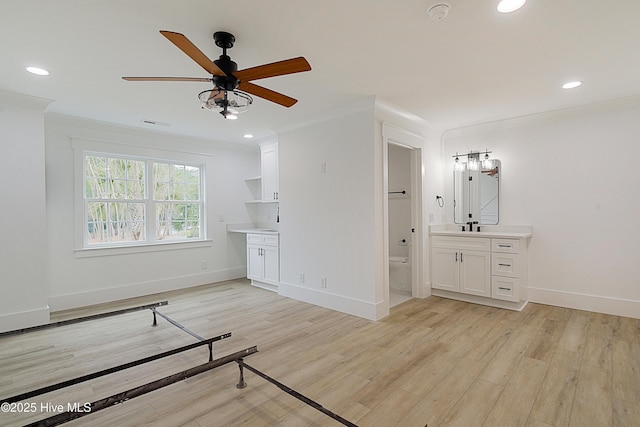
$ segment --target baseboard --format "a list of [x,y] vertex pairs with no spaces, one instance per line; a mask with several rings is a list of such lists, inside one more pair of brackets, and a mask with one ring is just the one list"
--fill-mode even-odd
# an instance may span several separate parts
[[432,289],[432,295],[435,296],[453,299],[466,302],[511,310],[518,311],[522,311],[527,304],[527,301],[523,301],[513,302],[484,297],[438,289]]
[[283,296],[338,311],[370,320],[379,320],[381,315],[385,310],[378,310],[382,303],[374,303],[321,291],[316,289],[308,288],[292,284],[280,282],[278,286],[278,293]]
[[47,307],[31,310],[14,313],[4,314],[0,315],[0,333],[10,331],[27,328],[44,324],[49,323],[50,319],[50,309],[47,305]]
[[70,309],[148,295],[156,293],[183,289],[201,285],[246,277],[246,266],[237,268],[228,269],[190,275],[154,281],[134,283],[110,288],[106,288],[71,294],[50,296],[48,302],[52,312]]
[[640,319],[640,301],[631,300],[568,292],[539,288],[534,288],[528,287],[528,294],[529,302],[563,307],[575,309]]

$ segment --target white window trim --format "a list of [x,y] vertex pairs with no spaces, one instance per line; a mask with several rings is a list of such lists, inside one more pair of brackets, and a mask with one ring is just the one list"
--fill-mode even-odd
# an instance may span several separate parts
[[[146,252],[152,252],[200,247],[212,246],[212,240],[207,239],[206,188],[206,165],[210,154],[184,152],[175,150],[167,150],[144,147],[139,145],[101,141],[72,137],[72,147],[74,154],[74,253],[77,258],[117,255]],[[84,194],[84,159],[86,154],[102,154],[114,156],[133,157],[152,161],[182,163],[190,165],[196,165],[201,168],[201,195],[203,202],[201,217],[202,238],[198,240],[180,241],[147,241],[143,243],[127,243],[119,245],[97,245],[93,247],[87,246],[85,240],[86,218]],[[150,227],[146,224],[148,233]],[[147,176],[151,173],[147,170]]]

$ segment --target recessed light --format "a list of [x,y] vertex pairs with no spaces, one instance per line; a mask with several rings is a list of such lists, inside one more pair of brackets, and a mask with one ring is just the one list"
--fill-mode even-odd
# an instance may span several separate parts
[[497,7],[498,12],[503,13],[509,13],[517,10],[521,8],[526,2],[526,0],[501,0]]
[[582,85],[582,82],[580,81],[571,81],[573,82],[568,82],[562,85],[562,88],[565,89],[571,89],[576,88]]
[[47,70],[37,67],[30,66],[25,68],[30,73],[38,75],[45,76],[51,74]]
[[255,136],[254,135],[247,133],[248,134],[244,134],[243,137],[247,139],[251,139]]

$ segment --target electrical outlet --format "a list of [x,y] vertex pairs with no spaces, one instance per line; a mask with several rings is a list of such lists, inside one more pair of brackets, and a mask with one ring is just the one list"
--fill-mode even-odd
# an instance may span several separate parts
[[321,277],[320,280],[320,284],[321,288],[326,288],[327,286],[327,281],[326,277]]
[[327,166],[326,162],[321,162],[320,165],[320,173],[327,173]]
[[305,274],[303,273],[299,273],[299,282],[300,284],[304,284],[305,280]]
[[208,268],[208,261],[206,260],[202,260],[201,263],[201,269],[205,270],[206,269]]

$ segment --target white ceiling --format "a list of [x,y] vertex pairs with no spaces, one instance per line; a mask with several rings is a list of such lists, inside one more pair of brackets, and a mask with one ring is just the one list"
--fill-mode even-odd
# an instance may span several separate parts
[[[150,127],[140,121],[148,119],[172,124],[168,127],[151,127],[155,130],[239,142],[246,131],[261,137],[376,95],[440,127],[447,129],[640,94],[640,0],[529,0],[521,10],[507,15],[496,13],[497,0],[446,0],[452,7],[446,20],[430,20],[426,10],[440,0],[235,0],[2,0],[0,7],[0,89],[54,100],[48,111],[140,127]],[[221,50],[213,44],[212,33],[226,30],[236,36],[236,44],[228,53],[241,69],[298,56],[305,56],[313,68],[310,72],[254,81],[300,100],[290,109],[257,98],[251,109],[234,122],[199,107],[197,93],[208,88],[208,83],[174,82],[125,82],[121,76],[168,76],[209,77],[207,73],[158,33],[160,29],[183,33],[211,59],[217,59]],[[35,76],[23,71],[30,64],[50,69],[50,77]],[[568,80],[584,80],[582,87],[569,91],[559,87]]]

